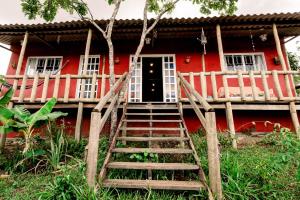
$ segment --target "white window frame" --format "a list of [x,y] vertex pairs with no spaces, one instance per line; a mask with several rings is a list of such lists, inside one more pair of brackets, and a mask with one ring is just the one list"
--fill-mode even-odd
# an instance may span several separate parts
[[[84,67],[84,63],[83,63],[85,55],[81,55],[80,58],[78,70],[78,75],[82,75],[83,67]],[[78,99],[80,96],[80,91],[81,79],[77,79],[76,96]],[[99,59],[99,63],[97,72],[99,73],[101,61],[100,60],[100,55],[89,55],[88,59],[93,58],[97,58]],[[94,98],[98,97],[97,96],[98,90],[98,81],[96,81],[95,91],[95,95]],[[90,79],[84,79],[87,80],[92,80],[92,78]],[[89,74],[88,72],[88,68],[87,70],[87,74]],[[89,90],[88,92],[90,92]],[[88,64],[89,66],[89,63]]]
[[[60,70],[62,66],[63,60],[63,56],[29,56],[27,59],[25,74],[28,75],[29,75],[29,63],[30,65],[29,60],[32,59],[46,59],[46,61],[49,59],[61,59],[60,63],[57,70],[55,71],[53,71],[49,74],[54,74],[56,71],[58,75],[59,73],[60,75]],[[45,68],[46,70],[46,64],[47,62],[44,63],[44,68],[43,73],[39,73],[42,74],[46,74],[45,71],[46,73]],[[36,63],[35,67],[34,71],[35,70],[34,74],[38,73],[37,72],[37,63]]]
[[[244,56],[252,56],[253,62],[255,62],[255,55],[261,56],[262,58],[262,60],[264,67],[263,71],[267,71],[267,67],[265,57],[264,52],[254,52],[250,53],[224,53],[224,58],[225,68],[226,68],[225,71],[231,71],[233,70],[228,70],[227,61],[226,63],[226,58],[225,56],[237,56],[237,55],[242,56],[241,59],[242,57],[243,70],[241,71],[247,71],[246,68],[245,62],[244,60]],[[256,71],[262,71],[262,69],[258,69],[260,70],[253,70]],[[256,62],[254,66],[254,67],[256,66],[257,68]],[[235,69],[234,71],[236,71]]]
[[[131,92],[133,92],[131,89],[132,84],[130,79],[128,98],[130,103],[131,102],[142,102],[142,98],[143,84],[142,86],[143,78],[142,76],[143,72],[143,67],[142,58],[145,57],[158,57],[162,58],[162,68],[163,88],[163,102],[166,103],[174,103],[178,101],[177,87],[176,62],[176,58],[175,54],[142,54],[138,57],[140,57],[141,70],[140,79],[140,86],[141,84],[140,91],[140,98],[136,98],[136,95],[132,100],[131,96]],[[175,87],[174,88],[175,96],[174,101],[167,101],[168,98],[166,96],[166,84],[169,84],[169,88],[171,86],[170,81],[171,77],[169,75],[169,83],[165,83],[166,74],[165,73],[165,57],[173,57],[174,71],[174,83]],[[129,64],[129,66],[131,66],[134,55],[130,55]],[[136,101],[132,101],[133,99],[138,100]],[[170,100],[174,98],[169,97]],[[170,89],[170,93],[172,92]]]

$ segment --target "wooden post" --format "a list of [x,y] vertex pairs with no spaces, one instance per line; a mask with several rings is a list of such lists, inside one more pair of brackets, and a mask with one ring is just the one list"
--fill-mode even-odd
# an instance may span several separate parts
[[215,196],[216,196],[218,200],[222,200],[222,188],[221,183],[220,162],[220,158],[218,146],[218,142],[216,126],[216,117],[214,112],[206,112],[205,114],[207,130],[206,139],[207,137],[207,144],[208,160],[209,174],[210,188]]
[[284,97],[283,96],[282,90],[280,84],[277,70],[272,70],[272,74],[275,86],[278,96],[279,100],[283,100]]
[[[16,72],[15,74],[18,75],[20,75],[22,65],[25,52],[28,40],[29,34],[30,33],[26,32],[25,33],[21,49],[20,54],[18,60],[18,62]],[[0,134],[0,151],[1,153],[4,149],[6,140],[6,134]],[[13,87],[14,91],[17,89],[18,79],[15,79],[13,83]],[[14,107],[13,106],[13,102],[10,102],[9,105],[10,108]]]
[[265,100],[268,101],[270,100],[270,93],[267,80],[266,78],[266,74],[265,71],[261,71],[262,85],[263,83],[264,92]]
[[189,74],[189,80],[191,85],[193,89],[195,89],[194,78],[194,74],[195,73],[191,72]]
[[[81,129],[82,119],[83,107],[83,103],[79,101],[78,108],[76,121],[75,132],[75,138],[78,142],[80,140],[81,136]],[[92,29],[89,29],[88,32],[86,44],[84,59],[84,63],[82,75],[86,75],[87,73],[87,69],[89,57],[90,48],[92,37]],[[84,91],[86,79],[83,79],[81,80],[82,82],[79,97],[80,99],[83,98]]]
[[105,55],[103,55],[103,64],[102,71],[101,76],[102,74],[101,78],[102,77],[101,81],[101,85],[100,98],[102,98],[104,96],[105,92],[105,85],[106,81],[104,80],[106,79],[105,72]]
[[297,135],[297,138],[300,139],[300,132],[299,121],[296,108],[295,103],[296,102],[290,102],[290,112],[294,128]]
[[273,33],[275,41],[276,47],[280,62],[284,71],[288,70],[287,69],[286,63],[284,59],[284,57],[282,51],[280,40],[278,33],[276,24],[274,22],[273,27]]
[[229,129],[230,135],[232,139],[232,145],[234,149],[237,149],[237,145],[236,134],[235,130],[233,114],[231,102],[226,102],[226,114],[227,124]]
[[222,43],[221,30],[219,23],[216,27],[217,39],[218,48],[219,56],[220,64],[222,72],[223,71],[225,70],[225,65],[224,58],[223,47]]
[[90,127],[89,136],[88,148],[87,161],[87,171],[86,173],[88,185],[91,187],[94,187],[95,185],[95,181],[97,170],[98,153],[99,143],[99,138],[100,134],[99,132],[100,128],[101,114],[100,112],[92,112],[91,117],[91,122],[93,122],[95,123],[91,123]]
[[[232,139],[232,145],[234,149],[237,149],[236,133],[235,130],[233,114],[231,102],[229,101],[227,101],[225,105],[226,109],[226,117],[228,129],[229,129],[230,135]],[[226,75],[223,75],[223,85],[225,93],[225,98],[228,99],[230,98],[229,92],[227,79]]]

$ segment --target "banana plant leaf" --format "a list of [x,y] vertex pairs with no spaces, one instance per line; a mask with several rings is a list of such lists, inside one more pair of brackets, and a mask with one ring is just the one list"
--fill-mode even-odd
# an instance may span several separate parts
[[12,119],[14,116],[14,112],[7,108],[2,106],[0,106],[0,122],[2,122],[4,124],[8,123],[8,121]]
[[29,118],[31,114],[29,111],[22,106],[17,106],[13,108],[12,111],[14,112],[15,116],[15,118],[22,122],[27,122],[27,121]]
[[0,106],[6,106],[10,101],[13,95],[13,90],[11,87],[0,99]]
[[55,105],[57,100],[55,99],[57,98],[53,98],[51,99],[42,107],[36,112],[29,117],[27,121],[28,124],[33,125],[38,121],[43,120],[45,120],[45,116],[49,114],[52,110]]

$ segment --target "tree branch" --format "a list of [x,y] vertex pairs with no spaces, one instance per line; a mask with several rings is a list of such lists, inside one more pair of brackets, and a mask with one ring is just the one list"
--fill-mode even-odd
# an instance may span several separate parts
[[115,7],[111,17],[110,18],[110,19],[107,30],[107,38],[111,38],[112,31],[116,16],[118,13],[120,6],[122,0],[117,0],[116,4],[115,2]]

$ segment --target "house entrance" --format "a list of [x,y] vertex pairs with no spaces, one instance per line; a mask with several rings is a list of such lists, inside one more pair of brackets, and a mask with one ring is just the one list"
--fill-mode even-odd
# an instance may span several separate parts
[[162,65],[162,57],[145,57],[144,59],[143,57],[142,72],[142,78],[143,76],[142,85],[143,86],[142,93],[142,101],[145,102],[162,102],[163,100],[163,86]]
[[[175,55],[165,54],[153,54],[149,55],[145,54],[139,57],[132,73],[129,90],[129,102],[177,102],[177,95],[176,74]],[[133,56],[131,56],[130,65],[133,61]]]

